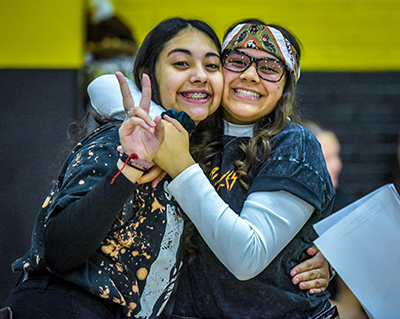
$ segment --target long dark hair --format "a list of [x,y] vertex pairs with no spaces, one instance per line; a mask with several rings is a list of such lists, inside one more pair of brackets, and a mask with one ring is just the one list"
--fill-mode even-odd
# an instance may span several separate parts
[[[156,67],[160,53],[171,39],[183,30],[192,28],[201,31],[211,39],[215,45],[219,54],[221,51],[221,45],[217,35],[209,25],[202,21],[198,20],[189,20],[177,17],[169,19],[163,21],[150,31],[143,41],[135,60],[133,74],[134,80],[138,88],[142,91],[142,86],[141,79],[144,72],[149,75],[151,81],[152,91],[152,100],[157,104],[162,105],[159,87],[156,76]],[[186,221],[184,235],[185,248],[196,256],[197,248],[191,241],[194,230],[194,226],[181,210],[178,205],[178,212],[183,216]]]
[[[236,172],[240,182],[245,188],[249,188],[247,174],[252,164],[256,162],[265,162],[269,157],[271,150],[270,142],[272,138],[282,131],[286,124],[288,116],[292,116],[295,102],[295,89],[296,85],[293,72],[286,72],[286,83],[282,95],[273,111],[269,114],[258,120],[255,124],[253,138],[247,142],[240,145],[241,148],[246,155],[245,159],[234,163]],[[197,132],[192,138],[192,153],[207,175],[210,173],[210,163],[216,154],[222,150],[223,122],[223,110],[220,108],[216,113],[203,122],[199,124]],[[287,38],[297,51],[297,62],[300,66],[300,60],[301,50],[299,42],[293,34],[283,27],[275,24],[266,24],[262,21],[257,19],[245,19],[234,24],[225,32],[224,39],[236,25],[244,23],[250,23],[266,25],[274,28],[278,30]]]
[[[174,17],[161,22],[148,33],[143,42],[136,56],[134,65],[133,74],[134,79],[137,86],[141,91],[142,88],[141,79],[144,72],[150,76],[152,88],[152,100],[161,106],[161,100],[158,83],[156,77],[156,66],[159,55],[165,46],[167,42],[175,36],[181,31],[188,28],[193,28],[202,32],[212,40],[220,54],[221,50],[221,45],[217,35],[211,27],[206,23],[200,20],[178,18],[180,17]],[[116,120],[114,118],[102,116],[95,111],[89,106],[86,116],[82,121],[74,123],[76,125],[73,140],[73,145],[81,139],[92,132],[95,128]]]
[[214,43],[219,53],[221,52],[221,46],[218,37],[212,28],[204,22],[199,20],[189,20],[177,17],[174,17],[163,21],[150,31],[143,42],[136,57],[134,66],[133,75],[137,87],[141,90],[142,88],[141,80],[143,73],[148,74],[150,78],[152,87],[152,100],[161,106],[161,99],[158,85],[156,77],[156,67],[158,58],[166,43],[183,30],[189,28],[197,29],[207,35]]

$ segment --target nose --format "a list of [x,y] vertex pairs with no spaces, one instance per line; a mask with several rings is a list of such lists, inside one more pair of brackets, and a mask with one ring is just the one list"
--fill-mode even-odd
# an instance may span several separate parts
[[257,63],[253,62],[248,69],[246,69],[242,74],[241,72],[240,78],[246,81],[255,82],[257,83],[260,82],[260,79],[256,69],[256,64]]
[[190,81],[193,83],[206,83],[208,80],[208,75],[206,71],[202,65],[199,65],[194,68],[190,78]]

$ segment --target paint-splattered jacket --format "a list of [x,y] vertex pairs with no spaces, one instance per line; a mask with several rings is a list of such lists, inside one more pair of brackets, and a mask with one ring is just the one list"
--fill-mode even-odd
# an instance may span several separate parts
[[[181,239],[183,228],[183,220],[175,211],[176,202],[165,189],[170,179],[166,178],[154,189],[148,184],[139,186],[125,181],[124,187],[132,187],[130,192],[120,190],[121,183],[99,183],[105,179],[110,180],[118,171],[116,164],[118,157],[116,148],[120,143],[118,133],[118,121],[104,126],[77,144],[66,160],[54,186],[44,203],[35,223],[30,251],[23,257],[14,262],[13,271],[35,271],[45,268],[43,240],[45,228],[54,216],[62,213],[67,206],[83,197],[92,190],[98,192],[96,185],[103,187],[101,194],[108,194],[110,202],[117,201],[118,197],[125,196],[120,202],[124,202],[123,206],[113,208],[115,219],[106,237],[87,261],[71,272],[67,272],[57,275],[88,290],[101,297],[122,305],[126,316],[137,318],[154,318],[163,308],[172,290],[180,261]],[[111,212],[98,207],[94,211],[86,207],[81,214],[93,214],[92,224],[100,221],[96,216]],[[83,245],[85,245],[85,233],[79,233]],[[96,206],[96,192],[93,198],[93,206]],[[118,178],[125,179],[122,174]]]

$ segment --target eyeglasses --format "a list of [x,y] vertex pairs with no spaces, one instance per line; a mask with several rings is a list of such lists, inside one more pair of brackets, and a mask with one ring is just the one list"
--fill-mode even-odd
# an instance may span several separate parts
[[259,77],[265,80],[272,82],[279,82],[283,76],[286,70],[286,67],[284,63],[278,60],[269,58],[255,58],[248,54],[234,49],[229,49],[224,51],[222,59],[223,67],[228,70],[233,72],[240,73],[245,72],[252,64],[254,62],[256,63],[256,67],[257,73]]

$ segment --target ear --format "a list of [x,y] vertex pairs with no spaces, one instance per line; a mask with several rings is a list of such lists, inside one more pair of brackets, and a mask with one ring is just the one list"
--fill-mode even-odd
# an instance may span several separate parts
[[140,88],[138,85],[138,87],[140,90],[141,92],[142,88],[142,81],[143,73],[144,73],[148,74],[145,71],[144,65],[143,67],[139,68],[138,73],[140,81],[139,86],[140,84]]

